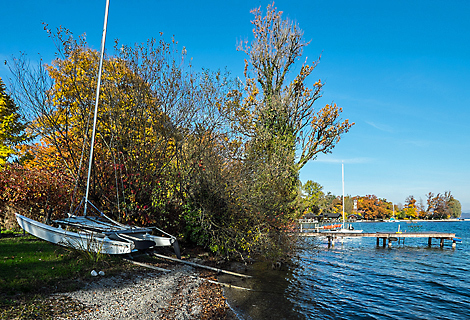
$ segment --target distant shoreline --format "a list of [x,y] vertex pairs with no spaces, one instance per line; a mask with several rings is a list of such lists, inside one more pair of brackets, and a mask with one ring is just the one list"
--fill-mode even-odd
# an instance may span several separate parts
[[[375,223],[379,222],[392,223],[403,222],[407,223],[428,222],[453,222],[470,221],[470,218],[455,218],[451,219],[439,219],[435,220],[417,219],[409,219],[411,220],[406,219],[384,220],[363,220],[347,221],[344,223]],[[309,224],[322,224],[337,223],[341,223],[341,220],[324,221],[320,222],[315,220],[305,219],[306,220],[311,220],[309,221],[303,221],[300,223]]]
[[438,219],[434,220],[418,219],[409,219],[411,220],[405,219],[401,219],[403,220],[396,219],[395,221],[383,220],[358,220],[354,222],[357,222],[365,223],[376,222],[385,222],[389,223],[398,222],[407,222],[411,223],[416,222],[455,222],[466,221],[470,221],[470,218],[455,218],[453,219]]

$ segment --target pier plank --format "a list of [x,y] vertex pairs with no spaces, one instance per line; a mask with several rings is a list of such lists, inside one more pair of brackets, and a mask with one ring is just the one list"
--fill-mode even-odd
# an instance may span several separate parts
[[380,240],[382,238],[382,244],[385,249],[387,242],[389,247],[391,247],[393,241],[400,241],[400,239],[404,242],[404,238],[428,238],[428,245],[432,246],[432,239],[439,239],[441,248],[444,246],[444,240],[452,240],[452,247],[454,250],[458,241],[455,233],[439,232],[427,231],[429,232],[405,232],[401,233],[395,232],[386,232],[364,233],[353,233],[334,231],[325,231],[321,232],[302,232],[296,233],[300,236],[321,237],[328,237],[328,246],[334,246],[335,239],[340,238],[369,237],[375,237],[377,240],[377,246],[379,246]]
[[330,237],[365,237],[388,238],[394,237],[407,238],[437,238],[451,239],[455,238],[456,234],[455,233],[435,232],[430,231],[428,232],[405,232],[401,233],[391,232],[360,233],[335,232],[333,231],[327,231],[323,232],[308,232],[298,233],[299,236],[313,236],[317,237],[321,236]]

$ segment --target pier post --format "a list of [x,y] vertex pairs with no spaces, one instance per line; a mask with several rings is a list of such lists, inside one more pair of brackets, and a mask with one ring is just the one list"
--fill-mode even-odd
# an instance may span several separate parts
[[[309,228],[301,230],[304,232],[298,234],[301,236],[312,237],[323,237],[328,239],[328,248],[335,246],[336,237],[343,244],[345,238],[361,237],[376,238],[376,245],[378,249],[381,245],[384,249],[388,246],[389,248],[393,247],[392,242],[397,241],[399,246],[405,243],[405,238],[428,238],[428,244],[430,248],[432,245],[433,238],[440,240],[440,245],[443,249],[446,240],[452,241],[451,247],[455,250],[457,242],[461,242],[461,239],[456,237],[455,233],[435,232],[420,232],[397,234],[394,232],[386,232],[364,233],[357,234],[353,233],[325,231],[323,232],[316,231],[312,232]],[[380,243],[381,239],[383,243]]]
[[332,236],[328,236],[328,248],[333,247],[334,247],[334,237]]

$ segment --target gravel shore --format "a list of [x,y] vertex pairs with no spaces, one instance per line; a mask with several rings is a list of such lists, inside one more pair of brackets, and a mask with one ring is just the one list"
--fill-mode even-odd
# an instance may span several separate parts
[[193,267],[185,265],[175,266],[170,272],[160,272],[141,270],[108,277],[96,277],[96,281],[88,282],[84,288],[78,291],[60,294],[55,296],[56,299],[66,298],[81,306],[72,312],[62,315],[59,319],[78,319],[82,320],[97,319],[225,319],[233,320],[237,319],[226,303],[220,286],[210,283],[204,279],[217,280],[208,272],[195,270]]

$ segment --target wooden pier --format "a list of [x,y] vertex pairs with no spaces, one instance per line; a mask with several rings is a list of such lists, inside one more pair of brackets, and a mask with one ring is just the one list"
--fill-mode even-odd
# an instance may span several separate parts
[[456,237],[456,233],[432,232],[433,231],[425,232],[405,232],[401,233],[393,232],[360,233],[339,232],[330,231],[323,232],[303,232],[299,233],[299,236],[310,236],[319,237],[323,236],[328,238],[328,246],[334,246],[335,239],[340,238],[370,237],[375,237],[377,242],[378,247],[380,244],[380,240],[382,240],[382,246],[386,247],[388,242],[388,247],[391,247],[393,242],[397,241],[399,244],[401,240],[404,243],[405,238],[428,238],[428,245],[432,246],[432,239],[436,239],[440,240],[440,246],[443,247],[445,239],[446,240],[452,241],[452,248],[456,248],[456,243],[461,241]]

